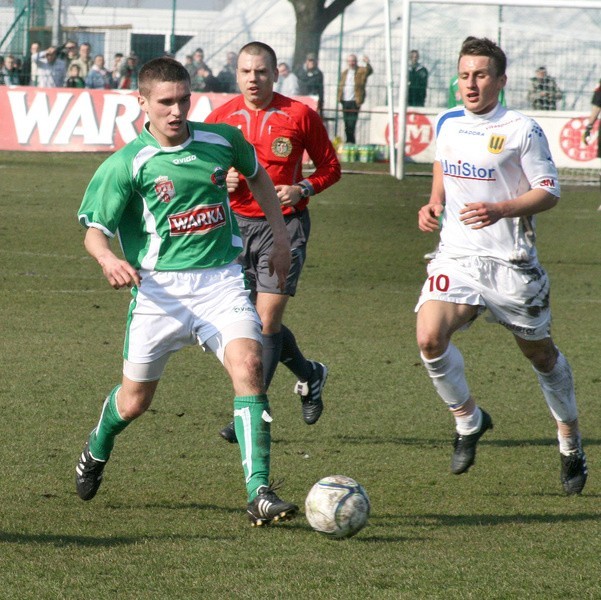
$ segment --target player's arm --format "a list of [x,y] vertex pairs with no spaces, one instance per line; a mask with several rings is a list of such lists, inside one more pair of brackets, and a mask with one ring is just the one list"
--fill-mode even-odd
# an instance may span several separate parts
[[270,274],[276,273],[280,290],[284,289],[291,262],[291,252],[289,235],[285,223],[276,191],[269,176],[263,167],[259,165],[257,171],[254,176],[246,178],[250,191],[259,204],[272,230],[273,244],[269,259]]
[[104,275],[111,286],[115,289],[140,285],[141,279],[137,271],[126,261],[116,256],[111,250],[109,238],[100,230],[94,227],[89,227],[86,232],[84,241],[84,245],[87,251],[98,263],[101,267]]
[[560,198],[543,188],[534,188],[524,194],[513,199],[495,203],[478,202],[468,203],[460,211],[460,221],[473,229],[480,229],[491,225],[504,218],[513,218],[533,215],[553,208]]
[[428,204],[421,207],[418,213],[418,226],[421,231],[428,232],[432,232],[438,230],[440,226],[440,218],[444,210],[445,202],[445,193],[444,188],[442,167],[440,161],[433,162],[433,176],[431,194]]

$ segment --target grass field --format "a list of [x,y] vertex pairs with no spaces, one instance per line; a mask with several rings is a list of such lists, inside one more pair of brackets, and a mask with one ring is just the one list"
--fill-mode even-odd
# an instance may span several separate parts
[[325,393],[326,409],[319,423],[309,428],[302,422],[292,374],[280,367],[270,391],[273,414],[272,475],[286,480],[282,496],[301,504],[311,485],[322,476],[339,473],[357,478],[371,495],[372,515],[369,525],[354,538],[337,543],[311,531],[303,516],[279,527],[251,529],[244,514],[245,496],[237,448],[224,443],[216,432],[230,417],[233,393],[218,361],[196,349],[183,350],[170,363],[151,410],[120,436],[98,496],[89,504],[78,500],[74,488],[74,466],[86,436],[95,423],[104,396],[120,378],[122,336],[129,293],[113,291],[82,247],[83,231],[74,217],[86,184],[103,155],[0,153],[0,250],[2,350],[0,400],[0,599],[343,599],[576,599],[601,597],[597,567],[601,544],[601,411],[597,408],[601,378],[599,196],[597,188],[565,188],[559,207],[539,217],[539,252],[552,280],[554,338],[573,365],[590,476],[582,497],[562,495],[554,427],[531,369],[507,332],[482,320],[455,339],[465,356],[471,389],[495,419],[495,429],[480,443],[477,465],[460,478],[448,473],[453,423],[420,364],[414,337],[414,305],[426,271],[422,256],[437,240],[416,230],[416,210],[428,197],[430,179],[411,176],[401,183],[383,175],[344,174],[342,181],[313,201],[310,252],[297,297],[289,305],[287,321],[309,357],[327,362],[331,373]]

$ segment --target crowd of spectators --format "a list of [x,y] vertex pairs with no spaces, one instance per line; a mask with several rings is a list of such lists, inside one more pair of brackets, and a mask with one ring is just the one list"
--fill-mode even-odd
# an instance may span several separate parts
[[[120,52],[114,54],[112,64],[106,64],[107,58],[101,54],[94,55],[92,45],[86,41],[79,44],[73,40],[67,40],[62,46],[51,46],[43,50],[38,42],[33,42],[27,55],[22,59],[13,55],[0,56],[0,85],[24,85],[45,88],[64,87],[98,89],[138,89],[138,72],[141,65],[137,55],[133,52],[126,56]],[[239,93],[236,77],[237,53],[232,51],[227,52],[220,70],[214,73],[210,66],[206,63],[203,49],[199,47],[191,54],[185,56],[182,62],[190,74],[193,92]],[[323,109],[323,74],[317,66],[316,54],[309,54],[304,64],[294,74],[286,63],[279,64],[281,92],[287,95],[316,95],[319,99],[318,113]]]
[[99,89],[137,89],[138,81],[139,59],[133,51],[126,57],[121,53],[116,53],[111,67],[106,66],[104,54],[93,54],[91,44],[85,41],[79,44],[72,40],[68,40],[62,45],[42,49],[38,42],[33,42],[27,55],[22,59],[11,54],[0,57],[0,85],[22,85],[46,88],[65,87]]

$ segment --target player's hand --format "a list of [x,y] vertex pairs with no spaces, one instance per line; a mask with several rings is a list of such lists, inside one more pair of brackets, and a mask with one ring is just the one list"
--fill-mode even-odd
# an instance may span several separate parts
[[301,200],[301,195],[299,186],[293,185],[276,185],[275,187],[279,201],[282,206],[294,206]]
[[418,226],[421,231],[428,232],[432,232],[440,229],[440,218],[444,210],[444,205],[440,203],[430,203],[421,207],[418,213]]
[[492,203],[477,202],[466,204],[464,208],[460,210],[460,220],[465,225],[475,229],[480,229],[491,225],[500,220],[503,216],[496,204]]
[[227,174],[226,179],[226,185],[228,193],[232,193],[238,188],[240,181],[240,175],[238,171],[234,167],[230,167]]
[[291,262],[291,253],[289,241],[286,239],[279,242],[275,240],[268,260],[269,272],[270,276],[276,273],[278,280],[278,288],[283,292],[285,288],[286,282],[290,268]]
[[588,124],[585,129],[582,135],[582,141],[584,145],[588,145],[590,138],[593,126],[590,124]]
[[139,286],[141,282],[141,278],[139,274],[127,261],[114,257],[102,257],[99,261],[100,266],[102,267],[103,273],[111,286],[115,289],[119,289],[125,287]]

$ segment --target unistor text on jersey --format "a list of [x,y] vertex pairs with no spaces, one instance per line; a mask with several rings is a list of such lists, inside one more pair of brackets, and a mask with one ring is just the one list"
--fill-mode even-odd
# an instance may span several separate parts
[[448,176],[460,178],[472,179],[484,181],[496,181],[495,172],[494,168],[479,167],[468,162],[457,161],[456,163],[452,163],[445,159],[442,162],[443,174]]

